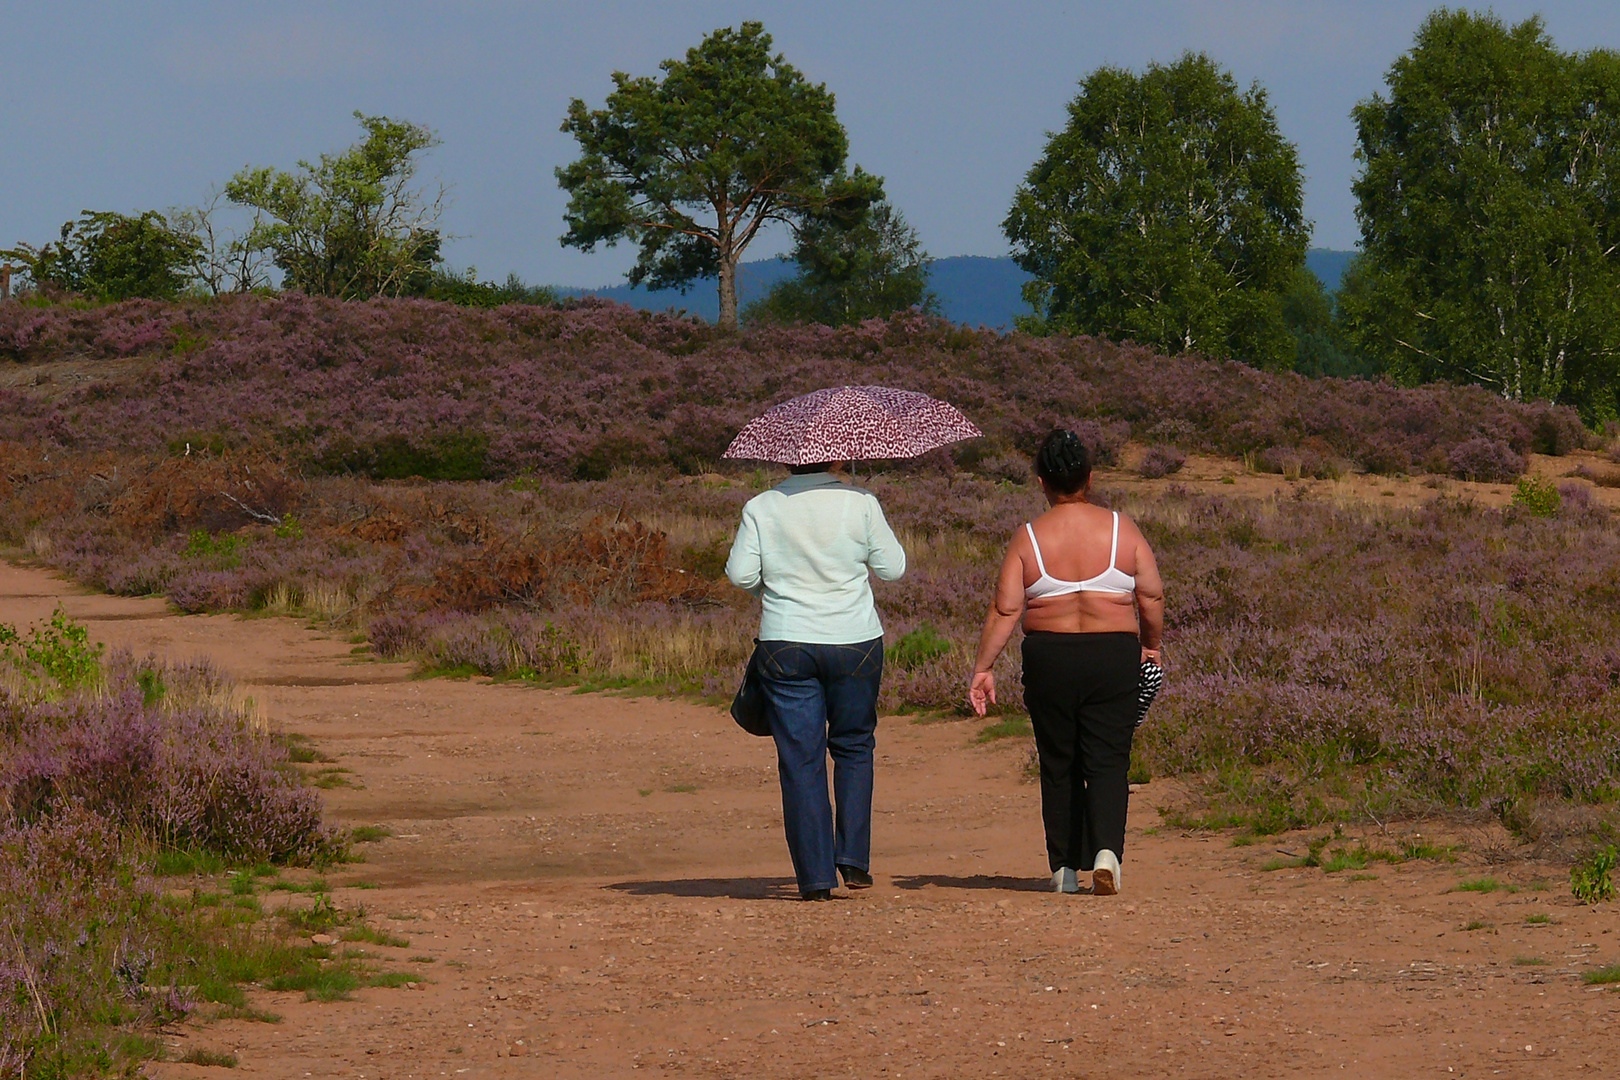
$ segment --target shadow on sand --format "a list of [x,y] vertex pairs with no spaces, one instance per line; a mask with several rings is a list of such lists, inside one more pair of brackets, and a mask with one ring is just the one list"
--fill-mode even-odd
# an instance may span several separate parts
[[658,896],[748,899],[799,900],[799,895],[794,878],[769,877],[747,878],[702,878],[653,881],[629,881],[610,884],[606,888],[636,896]]
[[914,890],[930,887],[976,890],[1031,892],[1049,891],[1051,887],[1050,881],[1046,879],[1035,879],[998,875],[951,876],[947,875],[896,876],[892,882],[897,889]]

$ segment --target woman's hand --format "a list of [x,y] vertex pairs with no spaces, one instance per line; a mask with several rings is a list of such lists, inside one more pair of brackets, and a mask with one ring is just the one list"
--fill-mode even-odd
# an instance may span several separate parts
[[1141,662],[1146,663],[1150,660],[1162,668],[1164,667],[1164,663],[1162,647],[1158,648],[1149,648],[1144,645],[1141,649]]
[[982,717],[986,715],[987,705],[996,705],[995,682],[993,673],[989,671],[979,671],[973,675],[969,692],[969,701],[977,716]]

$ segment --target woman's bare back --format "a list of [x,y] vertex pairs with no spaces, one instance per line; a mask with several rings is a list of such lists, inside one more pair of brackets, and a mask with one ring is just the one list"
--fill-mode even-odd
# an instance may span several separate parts
[[[1108,569],[1113,542],[1113,512],[1089,503],[1061,503],[1031,523],[1048,576],[1073,583],[1094,578]],[[1135,596],[1129,593],[1086,591],[1028,599],[1023,621],[1024,630],[1073,633],[1138,632]],[[1122,514],[1119,520],[1119,543],[1113,566],[1127,575],[1138,576],[1146,563],[1156,583],[1157,575],[1150,551],[1134,523]],[[1023,564],[1023,583],[1026,589],[1038,580],[1042,571],[1026,530],[1020,530],[1013,543]]]

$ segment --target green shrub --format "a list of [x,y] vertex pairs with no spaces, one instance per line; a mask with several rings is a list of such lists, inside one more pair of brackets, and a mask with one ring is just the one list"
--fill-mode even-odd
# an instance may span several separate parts
[[1556,486],[1549,481],[1531,477],[1523,477],[1518,480],[1512,500],[1513,504],[1538,517],[1554,517],[1559,511],[1562,504],[1561,496]]
[[103,646],[89,641],[87,628],[70,620],[59,606],[47,624],[33,628],[26,637],[11,626],[0,622],[0,646],[9,651],[20,646],[20,650],[11,652],[12,660],[23,667],[28,677],[37,681],[41,675],[57,683],[56,689],[63,692],[89,687],[100,680]]
[[898,640],[887,652],[886,657],[889,663],[903,670],[909,670],[948,654],[952,644],[929,623],[922,623]]
[[196,530],[189,534],[186,545],[182,549],[182,555],[191,558],[216,558],[222,561],[225,568],[234,568],[238,561],[237,554],[240,548],[248,541],[244,538],[233,534],[214,535],[204,530]]
[[1571,886],[1574,897],[1583,904],[1594,904],[1614,899],[1616,890],[1612,875],[1617,861],[1617,849],[1612,845],[1596,851],[1571,868]]

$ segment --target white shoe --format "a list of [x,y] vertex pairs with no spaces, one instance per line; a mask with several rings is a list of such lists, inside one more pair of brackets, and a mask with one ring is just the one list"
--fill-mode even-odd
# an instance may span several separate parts
[[1097,853],[1093,869],[1093,894],[1100,896],[1116,895],[1121,889],[1121,872],[1119,859],[1111,850],[1103,849]]
[[1052,887],[1054,892],[1072,894],[1080,892],[1076,869],[1064,867],[1052,873]]

